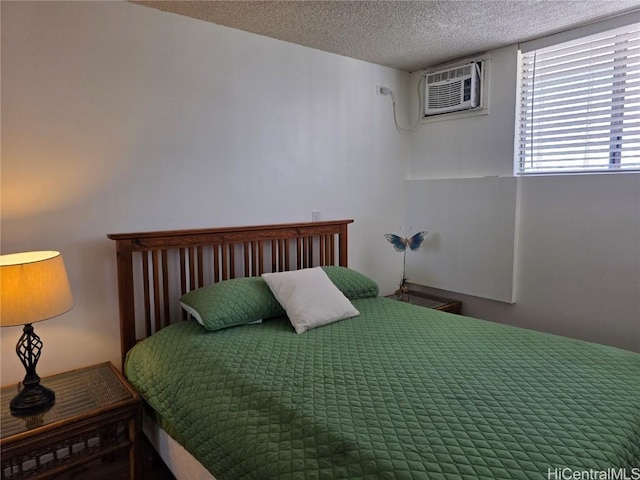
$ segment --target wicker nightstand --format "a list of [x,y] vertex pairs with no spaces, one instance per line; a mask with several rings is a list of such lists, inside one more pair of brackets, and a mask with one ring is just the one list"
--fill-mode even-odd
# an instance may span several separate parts
[[[103,472],[110,469],[101,462],[108,462],[121,453],[128,452],[128,462],[124,462],[124,471],[110,472],[110,478],[133,478],[138,478],[137,442],[140,430],[141,398],[110,362],[43,378],[42,383],[56,391],[56,404],[46,412],[22,417],[13,416],[9,410],[9,401],[16,392],[16,385],[3,387],[1,393],[1,417],[0,450],[2,458],[0,479],[24,479],[69,478],[61,475],[67,472],[82,470],[90,478],[102,478],[92,472]],[[94,463],[99,464],[94,470],[90,467]]]
[[410,290],[400,298],[395,294],[386,297],[425,307],[456,314],[461,314],[462,310],[462,303],[456,300],[435,296],[412,290]]

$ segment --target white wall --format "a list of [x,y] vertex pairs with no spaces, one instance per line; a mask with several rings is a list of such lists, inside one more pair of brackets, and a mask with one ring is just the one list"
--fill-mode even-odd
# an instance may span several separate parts
[[413,282],[439,288],[509,303],[513,303],[515,295],[514,272],[519,213],[518,209],[519,179],[514,177],[477,177],[468,178],[409,180],[405,182],[407,205],[407,223],[428,229],[427,240],[422,249],[410,253],[407,268],[407,277]]
[[[404,215],[403,183],[408,173],[409,141],[394,130],[389,99],[375,95],[375,85],[392,87],[405,103],[409,74],[124,2],[2,2],[2,253],[55,248],[64,254],[75,301],[74,309],[59,318],[35,325],[45,345],[38,371],[44,375],[107,360],[119,363],[119,339],[114,246],[106,237],[106,233],[311,220],[311,210],[321,210],[323,219],[352,218],[350,264],[377,279],[385,291],[393,290],[402,268],[381,235],[398,227]],[[22,378],[24,371],[13,351],[21,329],[2,328],[2,385]]]
[[[521,179],[518,238],[519,246],[515,261],[516,304],[511,305],[462,294],[424,289],[462,300],[467,315],[640,351],[640,174],[580,175],[528,177]],[[513,46],[491,52],[490,115],[424,124],[411,135],[410,178],[462,178],[492,175],[510,176],[513,171],[515,93],[517,49]],[[478,222],[477,218],[460,217],[459,222]],[[429,231],[430,225],[425,217],[423,227]]]
[[[517,46],[510,46],[490,52],[489,85],[489,115],[473,116],[423,124],[411,134],[411,150],[410,179],[435,178],[468,178],[488,176],[508,176],[513,174],[513,140],[515,112],[515,87],[517,76],[516,62]],[[413,85],[419,79],[415,73],[412,77]]]

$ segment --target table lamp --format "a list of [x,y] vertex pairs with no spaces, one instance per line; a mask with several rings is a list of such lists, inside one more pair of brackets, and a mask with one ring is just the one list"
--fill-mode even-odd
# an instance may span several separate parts
[[36,366],[42,350],[42,341],[34,332],[32,323],[49,319],[65,313],[73,307],[73,301],[71,291],[62,256],[58,251],[39,251],[4,255],[0,255],[0,327],[24,325],[23,333],[16,346],[16,353],[26,370],[26,374],[19,392],[10,402],[11,412],[15,414],[30,414],[49,409],[55,402],[55,393],[50,389],[40,384],[40,378],[36,372]]

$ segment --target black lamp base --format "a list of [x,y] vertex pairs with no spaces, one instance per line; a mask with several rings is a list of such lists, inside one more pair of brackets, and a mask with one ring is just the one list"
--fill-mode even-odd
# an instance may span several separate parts
[[10,409],[13,414],[21,415],[32,414],[45,411],[55,404],[55,395],[54,391],[40,384],[31,386],[25,386],[10,402]]
[[26,375],[22,383],[22,388],[19,392],[10,402],[10,409],[13,414],[31,414],[41,412],[50,408],[55,403],[55,395],[54,391],[44,386],[40,385],[40,378],[36,372],[36,365],[40,356],[42,346],[42,342],[39,337],[35,334],[31,324],[26,324],[23,329],[23,333],[18,342],[16,348],[16,352],[21,362],[26,370]]

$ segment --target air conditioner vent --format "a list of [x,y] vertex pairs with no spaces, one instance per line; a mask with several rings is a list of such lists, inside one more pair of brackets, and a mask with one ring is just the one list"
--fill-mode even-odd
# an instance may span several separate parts
[[425,116],[470,109],[478,107],[480,103],[480,78],[475,64],[471,64],[460,67],[430,73],[426,75],[425,89]]

